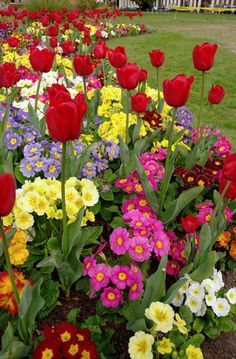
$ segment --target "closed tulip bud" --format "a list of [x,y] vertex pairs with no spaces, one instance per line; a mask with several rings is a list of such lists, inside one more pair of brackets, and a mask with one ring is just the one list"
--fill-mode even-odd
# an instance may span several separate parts
[[190,214],[185,217],[182,217],[181,219],[181,223],[184,229],[187,233],[195,233],[199,226],[199,221],[197,217],[195,217]]
[[77,139],[81,133],[82,123],[85,114],[87,110],[87,105],[83,94],[78,94],[73,100],[69,97],[65,91],[61,91],[61,92],[57,97],[54,92],[54,100],[50,102],[55,105],[49,106],[46,112],[46,121],[48,128],[49,133],[55,141],[64,142]]
[[40,71],[38,72],[46,73],[50,71],[52,67],[55,55],[55,52],[52,51],[46,48],[41,50],[37,48],[36,48],[31,51],[29,59],[32,67],[35,71]]
[[108,59],[111,65],[116,68],[120,68],[126,64],[127,60],[127,58],[124,47],[123,46],[119,46],[114,49],[108,49]]
[[14,177],[12,174],[8,173],[3,173],[5,174],[0,174],[0,217],[6,216],[12,211],[15,201],[16,192],[15,187],[15,182]]
[[94,56],[97,60],[98,59],[106,58],[107,48],[107,47],[104,41],[99,41],[99,43],[95,46],[94,47]]
[[120,68],[117,68],[116,71],[118,83],[122,88],[129,90],[135,89],[137,86],[139,82],[140,69],[138,68],[137,64],[133,63],[129,63]]
[[219,104],[223,99],[225,95],[225,91],[223,87],[219,85],[216,85],[215,87],[213,84],[208,94],[208,101],[212,104]]
[[164,80],[163,85],[163,90],[164,98],[166,102],[169,106],[176,107],[180,107],[185,105],[188,100],[191,86],[194,79],[193,75],[188,78],[183,74],[179,74],[181,75],[177,75],[174,79],[170,80]]
[[218,46],[217,44],[211,44],[207,42],[200,45],[196,45],[193,50],[192,56],[195,69],[201,71],[207,71],[211,69],[214,63],[214,59]]
[[93,70],[93,65],[91,62],[89,55],[76,55],[74,56],[74,60],[73,62],[74,68],[77,74],[81,76],[88,76],[92,74]]
[[20,75],[18,71],[16,71],[15,63],[7,62],[3,64],[0,64],[0,88],[9,88],[13,86],[14,84],[20,80]]
[[147,70],[146,70],[142,68],[141,67],[139,77],[139,81],[146,81],[147,80],[147,76],[148,76]]
[[52,48],[56,48],[58,45],[58,41],[56,37],[51,37],[49,41],[49,43]]
[[236,153],[232,153],[234,154],[229,154],[226,158],[224,162],[223,168],[222,170],[222,174],[227,180],[234,181],[236,184]]
[[150,103],[151,99],[151,98],[146,96],[146,94],[142,93],[137,93],[135,96],[131,96],[131,105],[132,111],[139,113],[141,113],[145,112],[148,104]]
[[48,93],[49,97],[49,106],[56,106],[60,104],[61,103],[66,102],[71,100],[71,97],[69,92],[67,89],[64,85],[57,84],[53,84],[51,87],[47,87],[46,89]]
[[153,50],[150,52],[149,53],[150,58],[152,66],[157,67],[161,67],[163,65],[165,56],[164,52],[158,49],[159,50]]
[[48,35],[52,37],[54,36],[54,37],[58,35],[59,31],[59,27],[57,23],[55,25],[51,25],[47,30]]

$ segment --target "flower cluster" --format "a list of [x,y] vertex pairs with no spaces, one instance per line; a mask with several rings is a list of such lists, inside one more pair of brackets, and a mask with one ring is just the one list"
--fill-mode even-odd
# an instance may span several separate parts
[[[29,252],[26,245],[27,239],[27,235],[25,231],[20,230],[16,230],[16,231],[13,236],[10,240],[8,245],[8,249],[11,263],[12,264],[16,266],[22,265],[27,259],[29,255]],[[0,235],[0,239],[1,241],[1,237]]]
[[205,314],[208,308],[211,308],[217,317],[223,317],[228,315],[230,311],[230,304],[236,304],[236,288],[232,288],[227,291],[223,297],[222,294],[222,289],[224,285],[221,272],[214,269],[214,275],[210,278],[205,279],[200,283],[196,282],[192,280],[188,277],[187,283],[183,285],[177,293],[172,303],[174,305],[178,307],[182,305],[183,303],[190,308],[191,312],[198,316],[203,317]]
[[[15,314],[19,311],[17,305],[13,292],[10,279],[9,274],[8,272],[0,272],[0,308],[3,309],[7,310],[10,314]],[[24,274],[14,269],[13,272],[16,285],[20,297],[21,297],[24,286],[28,284],[32,286],[32,284],[31,280],[27,279],[26,279]]]
[[[198,210],[198,212],[197,217],[200,224],[208,223],[210,222],[211,214],[213,213],[214,207],[214,203],[210,201],[206,201],[208,202],[204,202],[198,205],[196,205],[196,207]],[[224,211],[224,214],[226,219],[228,223],[232,222],[233,213],[227,206]]]
[[231,231],[223,231],[220,235],[216,240],[216,245],[221,249],[227,250],[229,254],[229,255],[232,259],[236,260],[236,227],[235,225],[232,229],[232,233]]
[[97,352],[95,343],[92,341],[89,330],[87,328],[79,329],[74,325],[70,323],[66,322],[61,322],[53,326],[49,327],[49,326],[44,327],[43,333],[45,338],[35,347],[33,355],[33,359],[54,358],[58,359],[63,358],[67,359],[78,358],[78,359],[87,358],[99,359],[99,356]]
[[[14,224],[18,228],[25,231],[34,225],[34,215],[41,216],[45,215],[49,219],[62,219],[61,198],[61,182],[54,179],[42,179],[38,177],[32,182],[27,180],[21,188],[17,190],[16,201],[14,208],[11,214],[3,218],[4,224],[9,225]],[[90,207],[97,203],[99,196],[97,189],[93,182],[87,179],[78,180],[77,178],[72,177],[66,181],[66,189],[65,193],[66,201],[66,210],[69,221],[71,223],[75,220],[79,211],[83,206]],[[86,209],[85,215],[82,221],[82,225],[86,225],[87,220],[94,221],[94,216],[92,212]]]

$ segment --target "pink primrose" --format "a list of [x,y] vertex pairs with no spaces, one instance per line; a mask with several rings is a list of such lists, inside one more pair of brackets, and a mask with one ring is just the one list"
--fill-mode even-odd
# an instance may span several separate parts
[[132,263],[131,262],[130,269],[133,274],[133,279],[137,277],[142,281],[143,276],[142,273],[141,269],[139,267],[136,263]]
[[171,260],[167,262],[166,270],[167,274],[172,275],[177,275],[179,273],[180,267],[178,262],[173,260]]
[[143,287],[142,280],[141,280],[137,277],[135,277],[131,285],[130,290],[128,294],[128,299],[132,301],[134,301],[138,299],[142,293],[143,289]]
[[226,217],[226,221],[231,223],[232,222],[233,212],[228,208],[227,207],[224,211],[225,217]]
[[106,287],[109,282],[110,278],[110,274],[111,270],[110,267],[106,267],[103,263],[99,264],[96,264],[93,268],[90,273],[90,283],[93,289],[97,291],[98,291],[102,288]]
[[212,214],[213,210],[212,208],[201,208],[197,216],[198,219],[201,224],[208,223],[210,222],[211,212]]
[[121,300],[122,295],[120,290],[116,288],[111,287],[106,287],[101,295],[101,299],[102,303],[105,307],[118,307]]
[[125,289],[126,286],[130,286],[132,282],[133,274],[129,267],[125,266],[115,265],[111,270],[111,281],[115,284],[118,289]]
[[88,275],[90,275],[90,273],[94,266],[97,264],[95,258],[94,260],[94,256],[89,256],[85,258],[83,262],[83,266],[84,270],[83,272],[83,276]]
[[114,229],[110,236],[109,240],[111,249],[115,254],[120,255],[125,254],[129,247],[129,242],[130,242],[128,230],[122,227],[116,227],[118,228]]
[[153,242],[153,249],[157,257],[158,256],[163,257],[163,255],[169,252],[170,248],[170,243],[167,235],[162,231],[156,231],[155,233],[154,231]]
[[149,238],[138,236],[130,239],[130,245],[128,251],[129,254],[132,259],[138,262],[142,262],[146,260],[150,259],[152,249],[148,239]]
[[133,209],[136,209],[136,204],[135,199],[128,199],[130,200],[125,200],[123,204],[122,205],[121,209],[123,214]]

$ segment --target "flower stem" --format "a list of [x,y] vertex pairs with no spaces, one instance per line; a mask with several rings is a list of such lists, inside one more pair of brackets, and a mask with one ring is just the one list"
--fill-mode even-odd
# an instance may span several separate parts
[[106,60],[102,59],[102,63],[103,73],[103,81],[105,87],[106,85],[106,76],[105,65],[105,61]]
[[202,114],[203,98],[204,94],[205,82],[205,73],[206,72],[202,71],[202,77],[201,86],[200,103],[198,115],[197,125],[196,134],[196,143],[199,142],[200,139],[198,138],[199,136],[199,132],[201,120]]
[[159,75],[159,67],[157,67],[156,76],[157,80],[157,84],[158,96],[158,107],[160,103],[160,90]]
[[5,257],[6,265],[10,280],[12,288],[14,295],[18,308],[19,308],[20,303],[20,299],[19,295],[15,281],[14,274],[8,250],[6,235],[5,234],[2,219],[0,216],[0,231],[2,239],[2,244],[3,252]]
[[36,91],[35,104],[35,112],[37,112],[38,99],[39,95],[40,86],[42,78],[42,74],[41,72],[38,80],[38,83]]
[[[88,106],[88,98],[87,93],[86,82],[86,78],[87,77],[83,76],[83,83],[84,89],[85,99]],[[87,120],[87,124],[86,131],[88,135],[89,131],[90,124],[88,120],[88,118],[86,118]]]
[[65,191],[65,180],[66,158],[66,143],[65,141],[62,145],[62,151],[61,170],[61,195],[62,201],[63,221],[63,226],[62,245],[62,249],[63,255],[67,255],[68,248],[67,235],[67,217],[66,210]]
[[126,126],[125,141],[126,145],[128,142],[128,137],[129,121],[129,92],[127,89],[126,96],[126,106],[125,110],[126,114]]
[[214,223],[213,222],[215,218],[219,208],[223,201],[225,195],[231,183],[231,181],[228,181],[225,186],[224,189],[221,194],[219,201],[217,202],[213,212],[212,213],[210,220],[210,223]]

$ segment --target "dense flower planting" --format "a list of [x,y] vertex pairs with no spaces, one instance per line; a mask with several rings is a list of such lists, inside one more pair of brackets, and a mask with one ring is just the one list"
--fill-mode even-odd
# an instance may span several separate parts
[[[156,48],[149,53],[151,65],[156,68],[157,78],[155,89],[149,86],[147,71],[135,63],[130,63],[124,47],[108,48],[105,39],[120,36],[138,34],[148,31],[145,25],[133,25],[132,18],[143,14],[125,12],[131,23],[126,25],[117,20],[123,12],[108,9],[61,11],[46,10],[32,12],[14,7],[1,10],[0,35],[2,58],[0,70],[0,308],[2,347],[0,354],[7,358],[114,358],[118,356],[113,337],[125,321],[127,330],[127,347],[124,356],[132,359],[171,358],[203,358],[201,345],[206,337],[215,338],[222,332],[235,331],[236,288],[225,289],[223,270],[235,269],[236,251],[236,228],[234,215],[236,206],[236,155],[229,140],[218,130],[203,122],[203,98],[207,96],[210,110],[224,100],[225,90],[220,84],[213,84],[207,93],[204,79],[213,66],[218,46],[210,43],[195,46],[192,55],[194,68],[199,71],[202,82],[198,116],[193,115],[186,105],[195,76],[178,74],[172,79],[164,79],[161,86],[162,67],[165,63],[165,51]],[[43,327],[40,323],[59,311],[62,298],[69,304],[66,321],[51,323]]]

